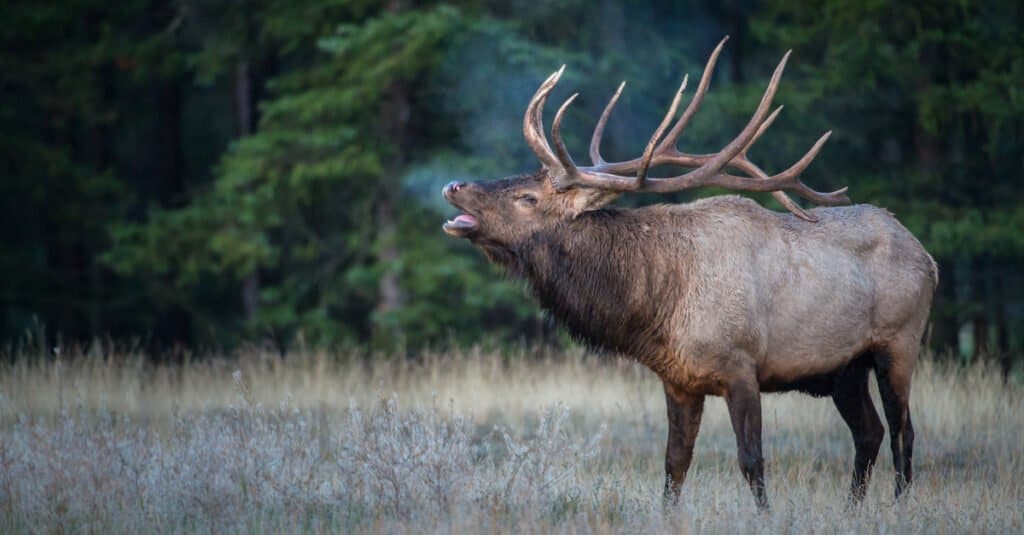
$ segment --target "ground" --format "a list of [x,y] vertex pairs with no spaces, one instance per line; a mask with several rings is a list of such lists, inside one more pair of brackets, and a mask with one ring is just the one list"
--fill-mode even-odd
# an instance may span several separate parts
[[652,373],[630,362],[571,351],[558,353],[469,351],[426,355],[416,361],[306,351],[280,356],[255,350],[171,366],[146,365],[142,358],[96,351],[76,358],[19,358],[15,364],[0,365],[0,532],[106,531],[499,532],[1024,532],[1024,389],[982,365],[963,367],[940,366],[925,358],[915,377],[911,406],[916,434],[914,486],[905,499],[894,503],[891,459],[886,440],[864,505],[850,510],[845,501],[853,455],[851,437],[829,400],[793,394],[763,397],[767,477],[772,513],[759,515],[737,466],[734,439],[722,400],[710,400],[680,505],[666,509],[661,501],[666,425],[662,389]]

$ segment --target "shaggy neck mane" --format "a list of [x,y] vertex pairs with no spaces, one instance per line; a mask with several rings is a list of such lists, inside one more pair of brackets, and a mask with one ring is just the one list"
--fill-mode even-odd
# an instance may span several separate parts
[[[658,254],[658,249],[671,246],[665,239],[652,244],[652,237],[640,228],[644,225],[628,210],[607,209],[589,212],[549,230],[538,232],[510,251],[505,260],[514,273],[526,279],[543,308],[548,311],[576,337],[589,344],[629,355],[642,360],[652,357],[653,348],[665,346],[663,325],[672,312],[665,304],[678,302],[685,288],[680,288],[680,273],[685,274],[679,255]],[[666,265],[658,259],[676,257],[675,265]],[[678,238],[672,241],[679,247]]]

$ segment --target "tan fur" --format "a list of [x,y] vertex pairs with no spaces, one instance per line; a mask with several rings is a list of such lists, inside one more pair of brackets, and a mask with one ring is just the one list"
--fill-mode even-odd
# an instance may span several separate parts
[[575,335],[589,343],[636,358],[664,381],[670,434],[666,450],[666,497],[677,496],[691,458],[705,395],[724,396],[736,434],[740,466],[759,507],[767,508],[761,440],[760,392],[798,390],[831,397],[854,437],[856,455],[850,498],[861,501],[884,432],[867,390],[868,371],[875,370],[890,430],[898,496],[910,482],[913,432],[908,405],[910,384],[938,276],[936,264],[918,241],[886,210],[869,205],[811,209],[812,222],[793,215],[770,212],[749,199],[724,195],[681,205],[659,205],[627,210],[602,209],[616,194],[586,187],[557,191],[544,172],[488,182],[449,184],[443,195],[471,217],[472,223],[449,222],[445,228],[451,235],[469,238],[493,260],[528,280],[540,303]]
[[937,276],[934,262],[914,237],[886,211],[869,205],[812,210],[820,221],[811,224],[791,216],[768,211],[748,199],[726,195],[684,205],[644,208],[652,226],[658,222],[688,231],[689,253],[678,258],[690,284],[685,303],[678,307],[670,322],[671,349],[657,357],[668,362],[646,362],[650,366],[665,370],[662,377],[694,393],[720,394],[739,353],[756,371],[759,382],[790,382],[836,369],[869,347],[887,347],[901,338],[920,340]]
[[[705,395],[724,396],[737,439],[738,461],[759,508],[768,509],[761,444],[761,391],[796,390],[831,397],[854,437],[856,453],[851,498],[860,501],[881,441],[879,421],[866,387],[868,371],[875,370],[890,427],[898,495],[910,482],[913,433],[908,406],[910,380],[938,276],[936,264],[919,243],[887,210],[865,205],[805,211],[784,194],[784,189],[825,207],[849,204],[846,188],[821,194],[798,179],[832,132],[825,133],[792,168],[769,177],[747,158],[747,150],[779,113],[767,115],[788,55],[781,60],[753,117],[740,134],[717,154],[695,156],[677,151],[677,139],[707,89],[723,40],[713,51],[694,97],[674,127],[665,134],[680,102],[681,88],[641,158],[615,163],[604,162],[599,149],[605,123],[622,90],[621,85],[602,114],[591,140],[592,167],[577,167],[560,137],[561,120],[574,95],[557,111],[551,129],[557,151],[551,149],[542,126],[543,106],[565,67],[545,79],[528,104],[523,123],[525,140],[543,165],[538,173],[483,183],[451,183],[442,191],[448,201],[467,212],[444,225],[447,233],[472,240],[491,259],[528,280],[541,305],[583,341],[633,357],[659,375],[665,387],[670,436],[666,449],[666,497],[677,496],[691,459]],[[791,213],[783,216],[733,195],[682,205],[622,210],[600,209],[622,192],[672,192],[711,185],[737,191],[770,191]],[[674,178],[646,179],[649,167],[669,164],[695,168]],[[725,174],[727,166],[741,170],[746,176]]]

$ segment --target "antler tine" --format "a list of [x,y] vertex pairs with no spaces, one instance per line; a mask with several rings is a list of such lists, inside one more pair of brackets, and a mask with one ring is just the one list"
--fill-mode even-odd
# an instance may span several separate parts
[[571,156],[568,151],[560,133],[561,123],[565,112],[569,106],[577,97],[579,93],[574,93],[559,108],[553,120],[551,133],[557,157],[561,165],[570,181],[578,174],[578,170]]
[[[749,176],[763,179],[769,177],[765,172],[748,160],[747,153],[749,150],[771,125],[785,106],[780,106],[768,116],[758,129],[754,136],[740,154],[739,160],[748,165],[737,165],[742,162],[731,162],[732,165],[739,167],[745,171]],[[770,194],[788,210],[798,217],[810,222],[816,222],[817,218],[802,208],[785,193],[781,191],[774,191]]]
[[636,189],[634,179],[592,171],[583,172],[577,167],[567,149],[560,132],[563,117],[570,104],[574,101],[578,94],[572,94],[562,105],[556,113],[552,126],[552,139],[561,168],[561,173],[549,174],[549,177],[556,189],[563,190],[575,185],[612,191],[625,191]]
[[786,53],[776,68],[757,108],[748,123],[736,138],[735,138],[720,151],[709,158],[697,168],[681,176],[670,179],[658,180],[662,183],[670,183],[677,180],[680,184],[694,184],[685,187],[693,187],[693,185],[700,185],[701,181],[715,175],[746,147],[764,121],[766,113],[777,90],[782,73],[790,55],[791,51]]
[[719,43],[710,55],[695,93],[691,101],[669,133],[658,147],[657,152],[660,153],[674,148],[681,133],[699,107],[709,87],[712,76],[719,56],[725,44],[729,39],[728,34]]
[[547,97],[559,80],[565,69],[565,64],[559,70],[552,74],[541,84],[528,104],[523,121],[523,131],[526,142],[546,169],[556,169],[559,165],[558,160],[552,152],[544,134],[543,121],[543,107]]
[[774,177],[785,178],[796,178],[813,160],[817,155],[826,141],[830,138],[832,131],[828,131],[819,138],[808,152],[799,160],[795,164],[785,171],[779,173]]
[[[748,150],[767,130],[780,114],[782,107],[769,111],[791,51],[785,54],[775,69],[756,109],[740,133],[717,153],[701,155],[681,153],[676,147],[677,138],[699,106],[709,86],[715,64],[727,38],[722,40],[711,54],[694,97],[667,135],[662,136],[677,112],[688,78],[684,79],[665,116],[649,140],[641,157],[623,162],[607,162],[600,156],[600,143],[608,120],[624,88],[625,82],[620,85],[607,104],[595,128],[590,145],[590,156],[595,165],[588,167],[576,167],[561,135],[561,127],[566,111],[578,95],[572,95],[562,104],[555,115],[551,130],[555,151],[551,149],[543,130],[542,110],[546,99],[564,71],[564,66],[542,83],[528,105],[524,120],[524,134],[529,144],[547,170],[553,185],[560,191],[574,186],[606,190],[613,192],[640,191],[664,193],[703,186],[715,186],[738,190],[769,192],[797,217],[814,222],[816,217],[804,210],[783,192],[791,192],[820,205],[833,205],[849,203],[845,188],[827,193],[814,191],[799,180],[800,175],[818,154],[832,132],[822,135],[803,157],[783,172],[770,176],[747,158]],[[666,164],[696,168],[682,175],[669,178],[647,178],[647,172],[651,166]],[[736,176],[723,171],[728,167],[737,169],[748,176]],[[635,177],[623,176],[636,172]]]
[[688,76],[684,76],[681,84],[667,112],[662,121],[651,137],[644,151],[636,177],[636,188],[641,189],[645,182],[647,173],[658,142],[672,120],[675,116],[688,80]]
[[590,144],[589,153],[593,166],[599,166],[605,162],[600,153],[600,148],[603,132],[611,112],[616,104],[624,89],[626,82],[622,81],[614,94],[611,98],[603,111],[592,135]]
[[549,172],[548,177],[557,189],[562,190],[574,185],[581,185],[593,188],[609,189],[618,191],[630,189],[634,180],[598,172],[582,174],[571,158],[560,133],[562,119],[568,107],[579,94],[574,94],[565,101],[556,113],[552,127],[552,136],[557,152],[553,154],[543,132],[542,112],[545,101],[564,70],[564,65],[560,70],[553,74],[543,83],[529,103],[524,121],[524,133],[528,143]]
[[819,205],[830,206],[847,204],[851,202],[846,193],[848,186],[832,192],[823,193],[815,191],[798,180],[799,176],[815,158],[831,135],[833,131],[828,131],[820,137],[812,147],[804,156],[788,169],[771,177],[774,180],[790,180],[794,183],[791,189],[803,197]]
[[737,176],[725,173],[721,173],[707,178],[691,178],[685,175],[668,179],[653,179],[644,190],[652,192],[669,192],[699,186],[717,186],[733,189],[762,192],[785,190],[794,192],[809,200],[821,205],[849,204],[850,200],[845,194],[848,188],[844,187],[833,192],[823,193],[813,190],[797,179],[800,174],[816,156],[831,134],[830,130],[820,137],[809,151],[789,169],[773,176],[769,176],[748,160],[741,160],[736,162],[737,167],[755,176],[755,178]]
[[[788,210],[799,218],[809,222],[817,222],[819,219],[805,210],[793,201],[784,191],[774,191],[770,194]],[[760,178],[764,178],[764,176],[757,176]]]
[[577,167],[567,149],[561,134],[561,125],[565,112],[578,95],[573,93],[562,105],[556,113],[552,125],[552,140],[554,144],[562,173],[549,174],[549,178],[557,190],[564,190],[575,185],[612,191],[625,191],[635,189],[635,180],[619,176],[593,171],[583,172]]
[[[802,208],[784,192],[776,190],[770,194],[788,210],[801,219],[811,222],[816,222],[817,218]],[[772,178],[758,166],[748,160],[745,159],[739,162],[735,162],[736,166],[752,177],[763,179]]]
[[780,113],[784,107],[781,105],[773,111],[761,124],[758,129],[745,148],[741,151],[741,155],[745,158],[747,152],[766,131],[771,125]]
[[[700,104],[710,82],[712,71],[722,48],[728,38],[724,38],[713,52],[709,60],[696,93],[685,111],[671,131],[657,147],[652,162],[665,163],[678,158],[689,159],[688,165],[700,166],[684,175],[687,181],[697,180],[715,175],[748,146],[765,121],[765,115],[777,90],[783,72],[791,51],[786,53],[775,70],[756,110],[740,134],[719,152],[706,158],[691,157],[678,152],[674,146],[679,134],[696,111]],[[597,166],[599,171],[616,173],[624,172],[628,169],[635,169],[637,165],[642,165],[643,159]]]

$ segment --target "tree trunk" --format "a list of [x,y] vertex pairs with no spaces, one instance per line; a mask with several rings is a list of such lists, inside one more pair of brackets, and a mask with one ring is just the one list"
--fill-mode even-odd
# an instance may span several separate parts
[[[399,280],[398,262],[400,253],[397,242],[397,216],[395,212],[396,191],[401,185],[391,180],[383,180],[377,198],[375,212],[377,264],[383,269],[378,285],[378,300],[374,316],[378,318],[373,327],[374,331],[373,336],[375,340],[400,340],[403,334],[400,327],[381,323],[380,319],[384,319],[402,306],[404,302],[404,297]],[[404,155],[407,148],[406,140],[408,125],[409,107],[406,89],[403,84],[397,83],[390,89],[382,117],[386,134],[397,148],[397,153],[390,166],[387,174],[390,178],[398,176],[404,164]]]
[[958,353],[961,360],[965,362],[970,362],[976,356],[978,341],[975,337],[973,306],[973,288],[972,263],[969,258],[961,257],[955,261],[953,273],[952,272],[955,287],[954,292],[955,298],[954,307],[958,328]]
[[994,288],[994,277],[992,261],[986,254],[977,259],[977,266],[974,271],[975,275],[973,282],[974,287],[978,289],[977,305],[974,310],[974,336],[977,350],[976,354],[987,359],[996,357],[995,352],[991,346],[990,330],[991,321],[995,314],[993,306],[995,301]]
[[[378,285],[378,303],[376,308],[378,313],[386,315],[398,309],[404,302],[403,293],[400,286],[396,265],[400,257],[398,246],[395,242],[397,238],[397,226],[395,220],[394,205],[390,195],[384,194],[377,204],[375,212],[375,221],[378,231],[378,245],[377,262],[384,269]],[[390,335],[401,335],[394,329],[388,329]]]
[[993,274],[991,287],[994,311],[993,320],[995,334],[993,346],[999,363],[1001,374],[1004,384],[1008,381],[1012,365],[1011,355],[1009,346],[1007,316],[1008,301],[1006,297],[1006,284],[1003,277],[1010,275],[1006,272],[1005,263]]
[[178,77],[168,78],[154,82],[153,99],[157,108],[157,131],[154,137],[159,164],[157,171],[159,182],[155,188],[161,205],[167,208],[178,208],[187,201],[186,196],[188,189],[187,179],[184,175],[185,161],[182,137],[182,96]]
[[[166,208],[172,209],[180,207],[187,202],[188,184],[185,174],[185,161],[182,130],[182,96],[179,78],[172,76],[171,78],[156,80],[153,87],[153,101],[157,111],[157,128],[153,135],[156,159],[154,175],[158,181],[154,189],[160,204]],[[165,311],[161,312],[155,343],[164,344],[168,347],[193,340],[192,324],[190,314],[179,302],[169,302]],[[173,276],[167,275],[164,279],[164,284],[173,285]],[[167,347],[159,347],[160,351]]]
[[[396,193],[400,186],[393,178],[399,175],[405,163],[405,155],[408,148],[408,132],[410,109],[408,90],[405,83],[397,80],[389,89],[381,111],[382,131],[386,139],[390,140],[396,148],[396,153],[387,172],[388,179],[380,181],[375,210],[375,223],[377,231],[377,264],[383,269],[378,285],[378,300],[375,309],[376,320],[373,326],[373,338],[378,341],[389,343],[402,339],[403,333],[399,326],[381,321],[403,305],[404,295],[399,280],[398,262],[400,255],[397,243]],[[398,13],[404,6],[401,0],[390,0],[387,10]]]
[[[235,68],[234,83],[234,103],[236,135],[239,139],[252,134],[255,130],[255,106],[253,77],[248,59],[242,56],[238,61]],[[260,278],[258,269],[255,269],[243,279],[241,300],[242,300],[244,318],[249,321],[257,314],[259,306]]]
[[[83,239],[94,243],[86,244],[88,259],[87,274],[89,287],[88,320],[90,338],[97,339],[103,335],[104,323],[103,313],[104,291],[104,278],[108,275],[97,257],[100,250],[107,246],[104,242],[96,243],[95,237],[87,236]],[[94,124],[92,135],[94,166],[98,173],[113,172],[114,162],[114,129],[110,117],[103,117]],[[98,73],[98,94],[100,101],[100,108],[104,115],[114,109],[115,87],[115,74],[113,62],[105,61],[100,67]],[[108,209],[104,206],[93,204],[89,210],[98,216]]]

